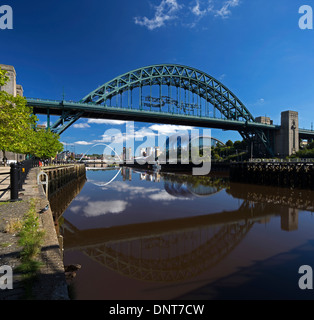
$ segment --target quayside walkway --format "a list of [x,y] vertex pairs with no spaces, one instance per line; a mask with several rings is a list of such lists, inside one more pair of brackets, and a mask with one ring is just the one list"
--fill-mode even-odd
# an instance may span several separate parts
[[[25,299],[44,300],[68,300],[69,298],[62,257],[50,207],[46,211],[42,211],[49,203],[43,190],[43,187],[37,185],[37,175],[40,168],[31,169],[23,186],[24,190],[19,193],[19,197],[22,201],[12,202],[0,200],[0,266],[7,265],[12,267],[13,271],[13,289],[0,290],[0,300],[21,300]],[[26,291],[24,279],[15,269],[21,264],[20,255],[22,248],[18,243],[19,235],[7,229],[17,221],[22,221],[24,216],[30,208],[31,199],[35,199],[36,209],[39,219],[40,229],[44,230],[44,238],[39,258],[38,259],[43,264],[34,282],[32,282],[31,294]]]

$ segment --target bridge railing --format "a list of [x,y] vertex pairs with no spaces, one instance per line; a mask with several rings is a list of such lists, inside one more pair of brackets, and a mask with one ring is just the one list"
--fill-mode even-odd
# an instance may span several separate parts
[[[199,115],[182,113],[179,109],[175,111],[169,112],[160,109],[156,110],[143,110],[152,113],[164,114],[169,115],[169,114],[183,116],[181,117],[186,117],[205,118],[218,120],[224,122],[231,122],[229,121],[238,122],[242,122],[244,123],[245,121],[236,120],[232,120],[222,117],[210,117],[209,115],[199,114],[197,114]],[[79,101],[65,100],[66,104],[81,105],[91,106],[104,107],[111,109],[125,109],[137,111],[144,111],[137,108],[128,107],[122,106],[113,106],[105,105],[105,106],[92,102],[84,103],[86,102]],[[46,102],[54,102],[60,104],[62,103],[62,100],[47,99],[37,98],[33,98],[27,97],[26,99],[30,102],[34,101],[39,102],[41,101]],[[249,121],[249,123],[254,123],[250,121]],[[271,128],[274,125],[270,125]]]
[[60,100],[49,99],[37,98],[25,97],[27,100],[32,101],[45,101],[50,102],[48,101],[55,102],[59,102],[60,104]]
[[97,105],[96,103],[92,102],[85,103],[81,101],[66,100],[59,100],[51,99],[37,98],[27,97],[25,98],[29,101],[39,101],[54,102],[61,103],[63,101],[70,104],[76,104],[93,105]]

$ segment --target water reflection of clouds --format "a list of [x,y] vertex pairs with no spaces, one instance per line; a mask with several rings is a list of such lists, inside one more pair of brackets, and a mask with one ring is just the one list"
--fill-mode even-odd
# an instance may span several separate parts
[[80,195],[76,197],[74,201],[78,201],[87,202],[91,199],[89,198],[91,197],[87,196]]
[[94,217],[102,215],[105,215],[109,213],[116,214],[118,214],[124,211],[125,211],[126,207],[127,207],[128,203],[127,201],[119,200],[114,200],[110,201],[98,201],[90,202],[83,208],[82,209],[84,216],[89,217]]
[[150,199],[156,201],[164,201],[181,200],[190,200],[189,198],[185,198],[183,197],[179,198],[171,195],[164,190],[163,190],[158,193],[153,194],[148,196],[149,198]]
[[117,192],[123,192],[128,193],[128,195],[127,199],[133,199],[137,197],[149,198],[150,200],[157,201],[161,201],[184,200],[188,200],[188,198],[178,198],[169,194],[166,191],[159,188],[148,187],[138,186],[132,186],[130,189],[130,185],[126,183],[122,182],[115,182],[110,185],[110,186],[102,188],[103,190],[107,190],[109,189],[113,190]]
[[78,196],[75,200],[75,205],[73,205],[68,209],[75,214],[83,213],[84,217],[93,217],[103,215],[105,215],[109,213],[118,214],[122,212],[126,209],[128,202],[121,200],[99,201],[93,201],[92,197],[86,196]]
[[[104,182],[97,180],[93,180],[89,178],[88,181],[89,183],[97,186],[102,198],[99,199],[99,193],[94,191],[87,195],[79,195],[74,201],[69,210],[78,217],[93,218],[108,215],[119,215],[128,211],[139,199],[149,201],[154,206],[159,202],[160,205],[168,206],[180,200],[193,200],[194,196],[192,198],[190,192],[187,192],[185,183],[179,184],[166,182],[166,184],[156,183],[148,183],[145,181],[141,181],[141,185],[130,183],[130,181],[114,181],[108,185]],[[103,196],[109,200],[102,201]],[[177,192],[168,192],[172,190],[173,189]],[[169,189],[169,185],[173,187]],[[164,187],[168,185],[168,189]],[[177,187],[174,188],[173,184]],[[185,192],[181,191],[184,189]]]
[[113,190],[117,192],[127,192],[131,194],[132,195],[139,194],[156,192],[160,191],[160,188],[149,188],[142,186],[133,186],[135,185],[130,186],[130,184],[122,182],[116,181],[118,182],[114,182],[110,185],[102,188],[102,190]]

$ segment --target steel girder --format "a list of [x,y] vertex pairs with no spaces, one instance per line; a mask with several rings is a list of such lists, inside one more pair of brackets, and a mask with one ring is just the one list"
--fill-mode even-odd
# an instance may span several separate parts
[[160,65],[154,65],[137,69],[129,72],[117,77],[101,86],[83,98],[81,102],[87,103],[106,104],[106,101],[114,96],[138,87],[158,85],[162,85],[178,87],[189,91],[198,95],[213,105],[226,119],[244,121],[254,122],[254,118],[249,111],[239,99],[226,87],[220,82],[206,73],[190,67],[173,64],[164,64]]
[[[208,74],[194,68],[186,66],[174,64],[159,64],[145,67],[134,70],[119,76],[101,86],[83,98],[81,102],[86,103],[91,103],[101,105],[105,105],[107,100],[126,91],[139,87],[158,85],[172,86],[184,89],[196,94],[208,102],[224,116],[227,120],[242,121],[249,123],[256,122],[253,116],[236,95],[232,93],[229,89],[220,82]],[[269,155],[273,156],[273,151],[268,138],[263,130],[247,128],[238,132],[247,140],[251,140],[254,135],[261,141]]]
[[[203,99],[217,109],[224,118],[222,119],[211,117],[207,114],[194,115],[192,119],[197,118],[201,121],[207,120],[223,120],[229,123],[229,128],[231,122],[236,125],[232,130],[238,130],[244,139],[250,140],[255,136],[264,146],[268,154],[273,155],[266,129],[261,128],[247,108],[244,105],[231,91],[220,82],[206,73],[190,67],[173,64],[161,64],[141,68],[134,70],[117,77],[101,86],[86,96],[78,103],[67,103],[65,100],[60,103],[48,101],[43,103],[52,110],[56,108],[62,108],[62,113],[59,120],[50,127],[52,131],[60,134],[81,117],[86,115],[89,110],[93,110],[97,107],[108,111],[116,109],[108,105],[107,101],[112,99],[112,97],[120,95],[124,92],[139,88],[142,102],[142,87],[148,86],[152,87],[157,85],[162,86],[174,87],[189,91]],[[159,114],[164,117],[167,114],[185,119],[184,114],[173,114],[168,111],[159,112],[144,110],[148,117],[147,122],[150,120],[150,115],[155,116]],[[42,107],[43,102],[35,99],[29,102],[32,105]],[[137,110],[123,107],[120,112],[123,110],[128,114]],[[240,123],[244,123],[239,130],[236,126]],[[144,112],[140,104],[137,111]],[[159,101],[162,107],[161,93]],[[155,99],[150,93],[150,100]],[[171,101],[171,96],[167,98]],[[152,117],[152,122],[154,121],[154,117]]]
[[83,112],[78,112],[74,113],[70,111],[63,111],[62,114],[58,120],[50,127],[51,131],[56,133],[60,135],[62,133],[79,119],[85,113]]

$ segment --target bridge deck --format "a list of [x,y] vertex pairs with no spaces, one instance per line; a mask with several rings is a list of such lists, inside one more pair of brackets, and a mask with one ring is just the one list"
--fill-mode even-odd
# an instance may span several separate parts
[[314,130],[303,129],[299,129],[299,135],[300,139],[314,139]]
[[44,100],[27,98],[27,104],[33,108],[35,114],[47,114],[49,109],[49,115],[61,115],[65,111],[69,111],[74,113],[82,112],[82,118],[112,119],[117,120],[130,120],[142,122],[148,122],[168,124],[176,124],[200,127],[224,129],[227,130],[248,130],[257,128],[260,129],[279,130],[279,126],[259,123],[223,119],[207,117],[203,117],[163,112],[147,111],[136,109],[132,109],[112,107],[106,107],[101,105],[64,101]]

